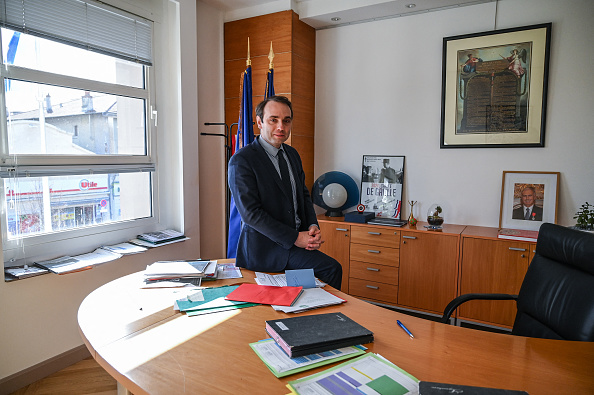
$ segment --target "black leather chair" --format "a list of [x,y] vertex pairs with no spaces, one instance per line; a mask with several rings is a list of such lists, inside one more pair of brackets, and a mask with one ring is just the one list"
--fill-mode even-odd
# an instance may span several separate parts
[[448,323],[452,314],[459,305],[469,300],[481,299],[498,300],[516,300],[518,310],[512,331],[512,335],[563,340],[594,341],[594,234],[544,222],[540,229],[536,247],[536,253],[528,269],[518,295],[500,294],[465,294],[454,299],[445,309],[442,318],[442,323]]

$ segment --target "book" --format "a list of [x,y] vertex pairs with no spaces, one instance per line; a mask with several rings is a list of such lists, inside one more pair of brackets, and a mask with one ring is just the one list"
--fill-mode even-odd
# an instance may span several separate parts
[[384,225],[398,227],[400,227],[404,226],[407,222],[406,220],[396,219],[397,218],[379,217],[375,217],[367,222],[367,224]]
[[289,357],[293,358],[310,354],[361,344],[369,343],[374,341],[373,332],[360,325],[342,313],[328,313],[315,315],[300,316],[266,321],[266,331]]
[[155,245],[166,243],[177,240],[184,239],[187,237],[184,234],[177,231],[170,229],[166,229],[168,230],[150,232],[141,234],[136,237],[141,240],[149,243]]
[[503,228],[498,231],[498,238],[514,240],[522,241],[535,242],[537,241],[538,235],[539,232],[534,230],[525,230],[515,229]]
[[235,290],[225,297],[228,300],[246,302],[274,305],[291,306],[303,291],[303,287],[281,287],[269,286],[247,283],[243,283]]
[[[188,277],[203,277],[207,274],[206,270],[212,261],[194,260],[179,260],[175,261],[158,261],[146,266],[144,273],[145,279],[166,279]],[[216,264],[213,268],[213,272],[216,272]]]
[[524,391],[499,389],[494,388],[470,386],[430,382],[421,381],[419,384],[419,395],[463,394],[474,395],[528,395],[528,393]]
[[288,382],[287,386],[293,394],[374,394],[418,394],[418,379],[380,355],[371,353],[366,354],[309,376]]

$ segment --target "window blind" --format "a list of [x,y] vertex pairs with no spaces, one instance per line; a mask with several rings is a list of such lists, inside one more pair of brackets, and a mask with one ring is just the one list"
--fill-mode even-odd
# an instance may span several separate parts
[[106,5],[87,1],[75,0],[0,0],[0,23],[5,27],[28,34],[34,35],[116,57],[141,63],[147,65],[152,65],[152,22],[146,19]]

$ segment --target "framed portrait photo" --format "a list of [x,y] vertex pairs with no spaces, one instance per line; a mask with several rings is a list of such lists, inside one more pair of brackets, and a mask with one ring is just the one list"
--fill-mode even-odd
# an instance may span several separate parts
[[558,202],[559,178],[559,172],[533,172],[503,171],[499,228],[506,228],[532,230],[538,230],[543,222],[556,223]]
[[551,29],[551,23],[448,37],[443,39],[442,113],[440,148],[458,148],[543,147],[544,143]]
[[363,155],[361,186],[361,198],[360,203],[365,206],[365,211],[374,212],[376,217],[384,217],[401,219],[403,183],[404,179],[404,156],[395,156]]

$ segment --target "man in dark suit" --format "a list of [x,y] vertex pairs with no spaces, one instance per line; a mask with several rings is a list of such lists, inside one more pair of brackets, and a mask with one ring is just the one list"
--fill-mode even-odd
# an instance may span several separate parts
[[322,241],[321,235],[312,201],[305,183],[305,176],[299,154],[293,147],[283,144],[290,136],[293,117],[291,102],[284,96],[272,96],[260,103],[256,109],[256,119],[260,134],[253,142],[236,152],[231,158],[228,168],[228,182],[234,201],[242,220],[242,226],[236,254],[236,266],[256,271],[281,272],[287,269],[298,269],[313,268],[317,278],[340,290],[343,269],[337,261],[319,251]]
[[542,221],[543,213],[543,208],[535,205],[536,195],[535,189],[532,187],[527,187],[522,190],[521,199],[522,205],[519,207],[513,210],[512,219]]

